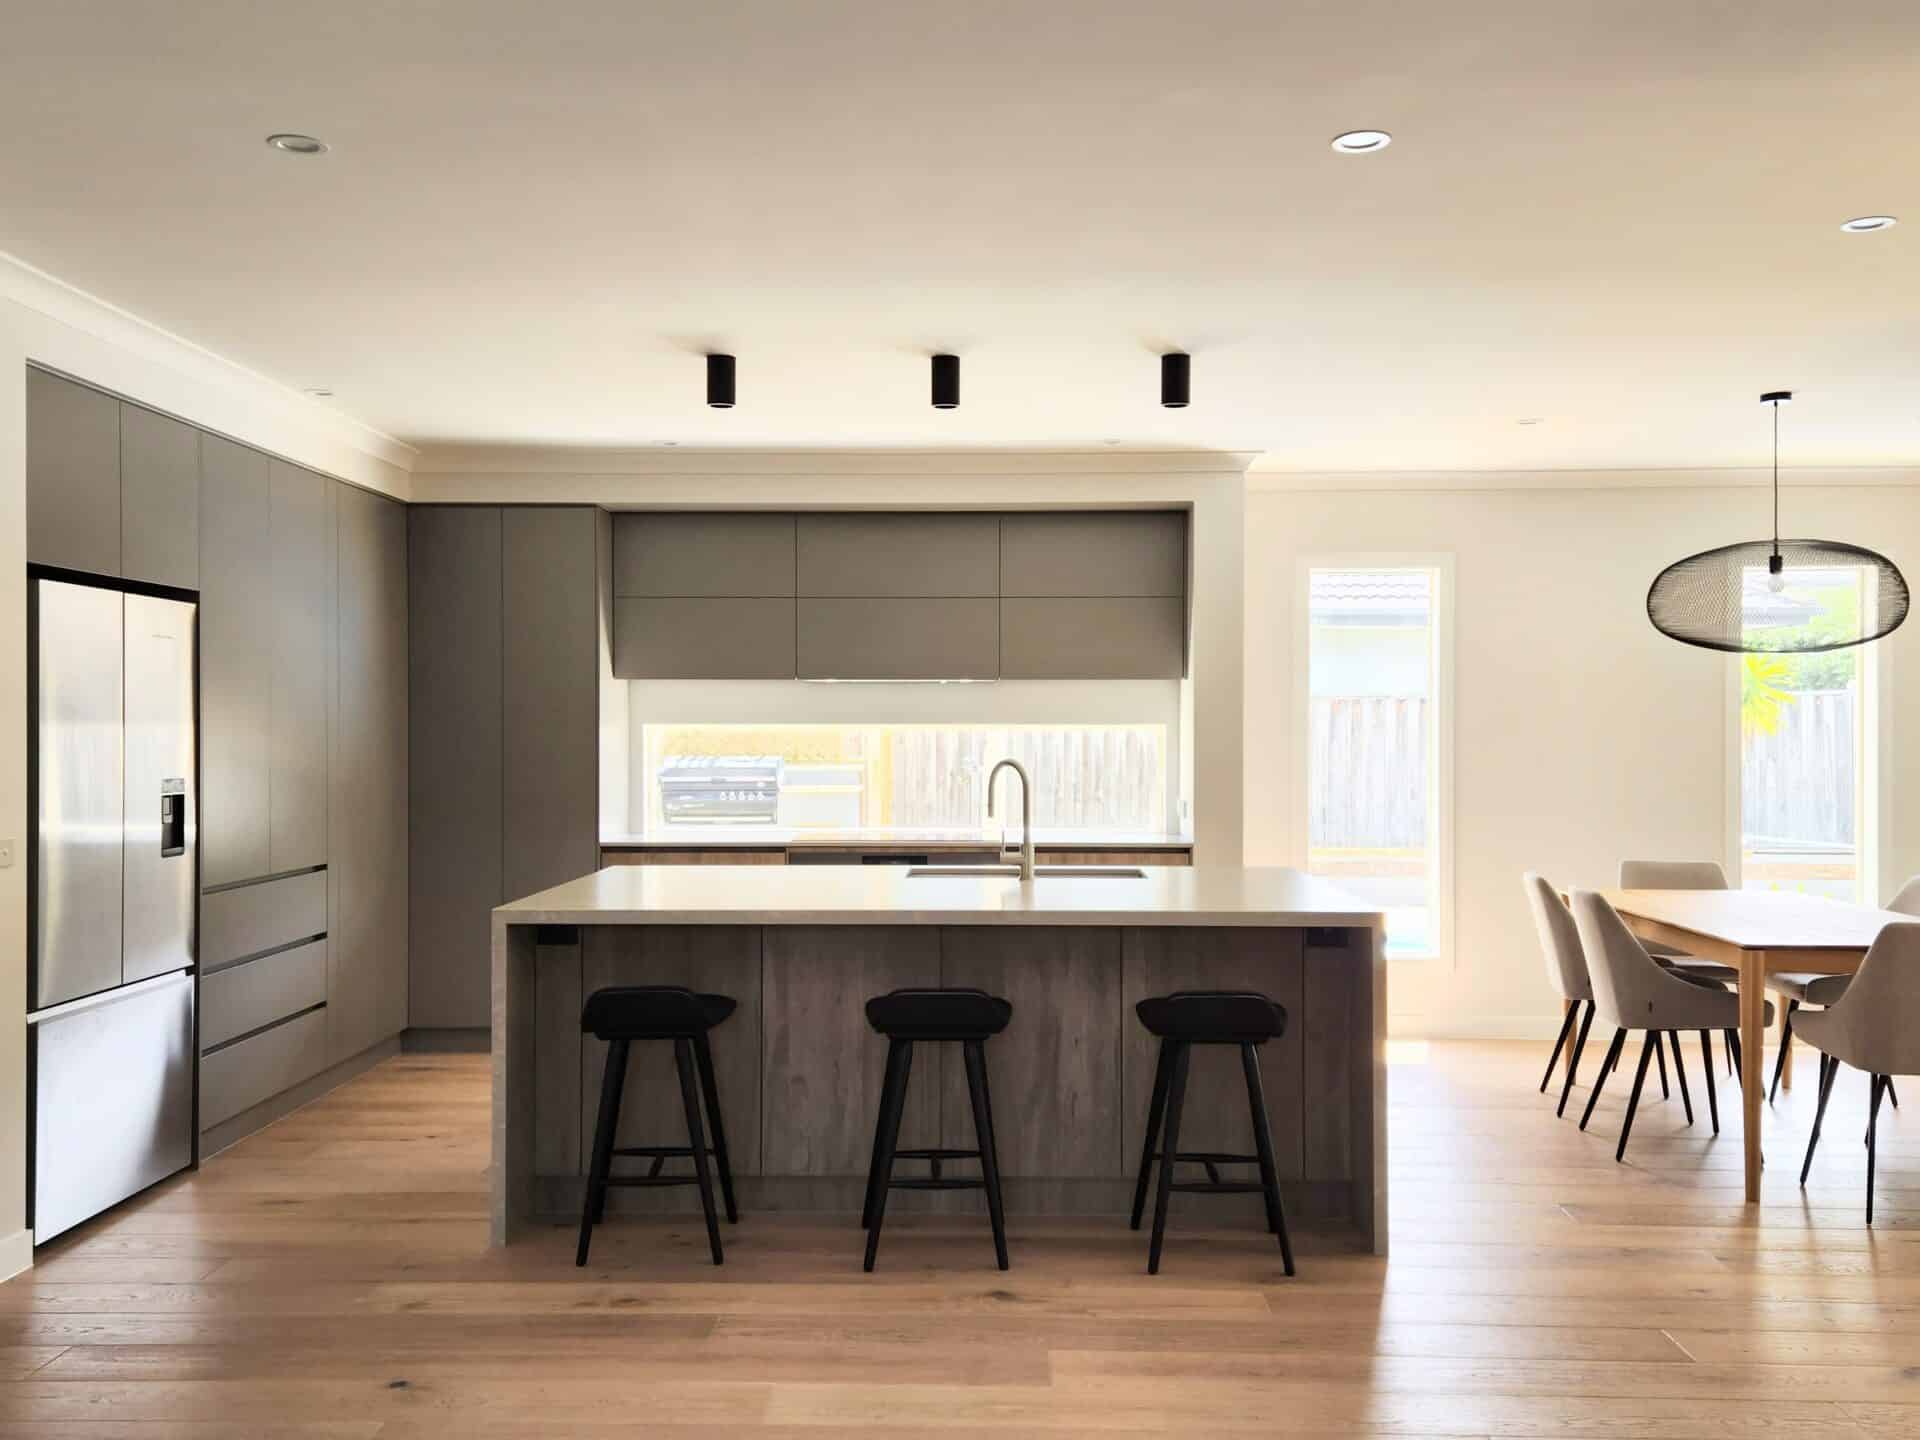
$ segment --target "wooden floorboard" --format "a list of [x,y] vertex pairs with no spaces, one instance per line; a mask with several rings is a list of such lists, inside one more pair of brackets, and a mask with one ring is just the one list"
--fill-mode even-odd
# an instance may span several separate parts
[[1176,1216],[1161,1276],[1144,1275],[1144,1239],[1114,1220],[1012,1220],[1013,1271],[997,1273],[983,1217],[917,1217],[889,1223],[876,1275],[860,1274],[861,1232],[848,1216],[745,1215],[717,1271],[688,1216],[615,1220],[597,1234],[591,1267],[573,1268],[571,1230],[555,1227],[506,1252],[486,1247],[487,1056],[403,1055],[43,1251],[34,1270],[0,1287],[0,1435],[59,1440],[412,1440],[416,1437],[939,1436],[944,1438],[1145,1434],[1743,1440],[1889,1440],[1920,1435],[1920,1121],[1884,1114],[1876,1227],[1864,1226],[1864,1078],[1842,1078],[1808,1187],[1796,1183],[1813,1100],[1810,1082],[1770,1110],[1762,1206],[1742,1205],[1738,1094],[1722,1075],[1722,1135],[1709,1135],[1697,1061],[1690,1067],[1699,1117],[1687,1129],[1678,1100],[1644,1099],[1624,1165],[1612,1161],[1626,1085],[1603,1097],[1586,1135],[1536,1092],[1541,1046],[1456,1044],[1414,1048],[1391,1068],[1392,1261],[1375,1260],[1338,1233],[1300,1235],[1295,1279],[1263,1233]]

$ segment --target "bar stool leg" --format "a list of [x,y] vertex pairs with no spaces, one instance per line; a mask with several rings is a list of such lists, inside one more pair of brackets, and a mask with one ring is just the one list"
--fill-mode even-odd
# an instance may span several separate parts
[[705,1218],[713,1263],[717,1266],[723,1263],[723,1254],[700,1109],[700,1099],[697,1092],[691,1041],[678,1037],[674,1042],[676,1059],[691,1151]]
[[729,1223],[739,1223],[729,1156],[717,1092],[717,1086],[709,1042],[705,1032],[694,1036],[692,1043],[708,1120],[712,1127],[715,1158],[726,1215]]
[[[630,1053],[630,1041],[617,1041],[620,1050],[619,1071],[620,1079],[614,1090],[613,1109],[608,1131],[609,1161],[606,1173],[610,1174],[612,1149],[617,1148],[618,1124],[623,1103],[625,1078],[628,1072]],[[594,1221],[596,1225],[604,1221],[609,1186],[603,1183],[594,1211]]]
[[1241,1049],[1270,1231],[1277,1236],[1283,1259],[1284,1272],[1289,1276],[1295,1275],[1295,1266],[1280,1193],[1257,1047],[1245,1042]]
[[576,1267],[584,1267],[587,1262],[593,1225],[601,1218],[626,1068],[628,1041],[613,1041],[608,1044],[589,1175],[576,1254]]
[[1165,1131],[1158,1174],[1156,1207],[1151,1235],[1148,1274],[1158,1274],[1178,1147],[1179,1131],[1187,1081],[1190,1046],[1187,1042],[1174,1042],[1165,1121]]
[[983,1042],[975,1040],[963,1041],[963,1051],[969,1090],[975,1120],[977,1141],[995,1245],[998,1268],[1005,1272],[1009,1267],[996,1143],[990,1108]]
[[863,1230],[871,1226],[874,1212],[886,1120],[899,1069],[902,1042],[890,1039],[884,1073],[882,1090],[875,1120],[872,1156],[868,1172],[861,1224]]
[[869,1273],[874,1269],[910,1075],[913,1041],[904,1040],[892,1042],[900,1048],[897,1075],[889,1081],[888,1093],[883,1098],[879,1151],[876,1161],[872,1205],[863,1270]]
[[1171,1065],[1170,1041],[1163,1039],[1160,1043],[1149,1113],[1138,1174],[1130,1223],[1130,1228],[1137,1231],[1140,1227],[1157,1143],[1164,1116]]

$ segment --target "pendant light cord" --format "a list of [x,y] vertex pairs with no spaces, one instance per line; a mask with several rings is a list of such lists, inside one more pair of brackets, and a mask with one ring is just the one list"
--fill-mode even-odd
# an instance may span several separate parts
[[1776,399],[1772,402],[1773,422],[1773,556],[1779,557],[1779,431],[1778,427],[1780,402]]

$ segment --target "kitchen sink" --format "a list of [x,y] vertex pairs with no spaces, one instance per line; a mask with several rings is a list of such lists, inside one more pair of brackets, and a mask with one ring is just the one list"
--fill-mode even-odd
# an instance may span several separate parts
[[[1036,877],[1059,877],[1089,879],[1145,879],[1147,873],[1143,869],[1128,867],[1061,865],[1038,865],[1035,871]],[[912,866],[906,872],[907,878],[926,877],[995,877],[1018,878],[1020,872],[1016,864],[993,865]]]

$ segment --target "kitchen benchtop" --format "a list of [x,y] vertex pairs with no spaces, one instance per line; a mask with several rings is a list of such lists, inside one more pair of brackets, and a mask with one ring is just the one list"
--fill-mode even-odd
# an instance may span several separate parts
[[494,909],[495,925],[651,924],[802,925],[1068,925],[1089,926],[1380,927],[1382,915],[1326,881],[1291,868],[1150,867],[1137,877],[1041,876],[1027,886],[1011,876],[912,876],[906,867],[782,867],[717,865],[693,867],[612,866]]
[[[1018,823],[1006,829],[978,827],[911,828],[895,827],[800,828],[769,825],[697,825],[650,832],[605,832],[599,837],[602,849],[813,848],[929,851],[947,849],[987,850],[1003,844],[1018,846]],[[1192,838],[1161,831],[1121,829],[1099,830],[1035,827],[1035,846],[1092,850],[1191,849]]]

